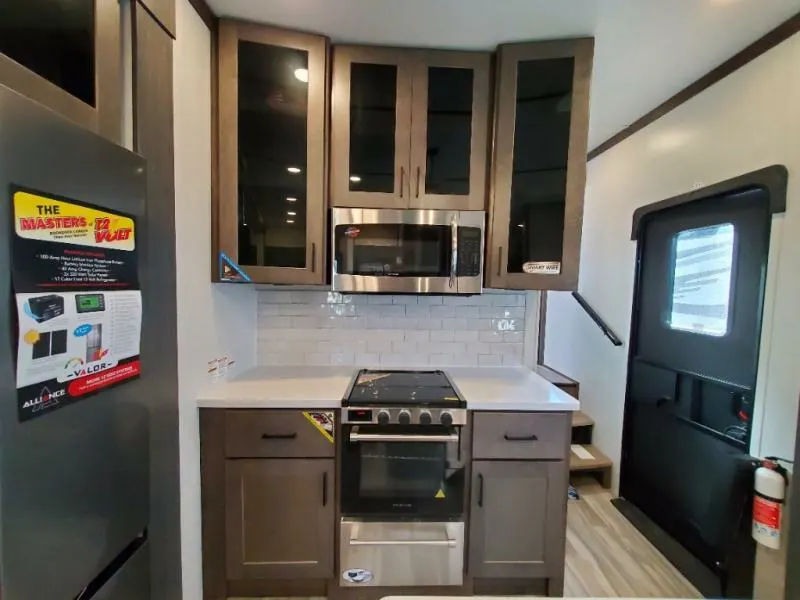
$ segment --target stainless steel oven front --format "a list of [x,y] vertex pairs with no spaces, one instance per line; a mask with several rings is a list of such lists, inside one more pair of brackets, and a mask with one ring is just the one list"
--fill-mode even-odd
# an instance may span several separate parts
[[[469,430],[466,409],[450,410],[413,408],[343,409],[342,423],[341,476],[341,512],[339,556],[341,586],[461,586],[464,578],[466,466],[469,460]],[[388,421],[397,423],[401,413],[409,413],[411,423],[430,422],[426,425],[381,424]],[[380,419],[381,413],[390,415],[390,419]],[[424,412],[430,419],[420,418]]]
[[363,293],[478,294],[482,291],[486,212],[482,211],[465,211],[334,208],[332,212],[331,252],[332,262],[332,287],[334,291]]

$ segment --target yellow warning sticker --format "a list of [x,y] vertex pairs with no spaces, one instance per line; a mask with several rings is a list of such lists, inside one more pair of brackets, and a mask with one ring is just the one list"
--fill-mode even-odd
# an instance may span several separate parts
[[444,491],[440,488],[436,494],[435,497],[437,499],[442,499],[446,498]]
[[303,412],[304,417],[331,443],[334,442],[334,412],[313,411],[315,412]]

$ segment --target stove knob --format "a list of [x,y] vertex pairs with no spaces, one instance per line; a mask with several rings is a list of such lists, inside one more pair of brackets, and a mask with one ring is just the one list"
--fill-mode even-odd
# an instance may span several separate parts
[[379,425],[388,425],[390,422],[390,413],[385,410],[380,410],[377,416],[377,421]]
[[406,410],[401,410],[398,416],[398,423],[401,425],[409,425],[411,422],[411,417],[410,412]]
[[422,411],[419,417],[419,421],[421,425],[431,425],[432,423],[432,417],[430,412],[428,411]]
[[453,417],[451,413],[446,411],[445,411],[441,413],[440,417],[440,421],[442,425],[449,426],[453,424]]

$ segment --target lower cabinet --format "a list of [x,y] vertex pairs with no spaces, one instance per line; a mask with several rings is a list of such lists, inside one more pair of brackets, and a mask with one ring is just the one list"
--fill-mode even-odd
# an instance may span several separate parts
[[291,459],[227,459],[225,469],[225,525],[227,578],[233,580],[276,579],[325,579],[333,576],[334,554],[334,488],[335,464],[333,459]]
[[527,461],[473,460],[470,523],[469,560],[470,573],[477,578],[544,578],[563,579],[566,517],[566,501],[568,470],[565,461]]

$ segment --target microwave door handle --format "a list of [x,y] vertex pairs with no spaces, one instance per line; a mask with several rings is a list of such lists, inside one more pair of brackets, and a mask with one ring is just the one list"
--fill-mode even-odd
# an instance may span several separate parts
[[458,221],[456,216],[454,215],[451,220],[451,261],[450,270],[449,287],[452,289],[456,284],[456,277],[458,261]]

